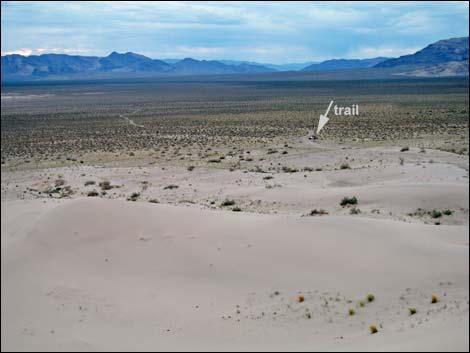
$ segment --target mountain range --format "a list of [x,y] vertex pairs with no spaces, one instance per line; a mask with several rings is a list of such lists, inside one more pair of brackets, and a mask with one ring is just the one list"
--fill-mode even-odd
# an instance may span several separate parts
[[295,71],[310,72],[364,69],[379,70],[394,75],[434,77],[435,76],[468,76],[468,37],[462,37],[438,41],[413,54],[394,58],[379,57],[370,59],[338,59],[328,60],[320,63],[288,64],[283,65],[263,64],[245,61],[227,60],[198,60],[190,58],[158,60],[131,52],[121,53],[114,52],[105,57],[58,54],[48,54],[25,56],[14,54],[1,57],[1,81],[57,79],[98,78],[167,76],[184,75],[243,74],[266,73],[280,71]]
[[375,66],[380,63],[390,59],[385,57],[376,57],[378,58],[366,59],[335,59],[329,60],[319,63],[315,63],[303,68],[302,71],[321,71],[340,70],[351,69],[366,68],[370,68]]
[[442,40],[431,44],[414,54],[402,56],[398,58],[387,60],[377,64],[375,68],[391,68],[401,70],[400,74],[411,76],[427,76],[431,77],[438,76],[469,76],[469,37],[461,37]]

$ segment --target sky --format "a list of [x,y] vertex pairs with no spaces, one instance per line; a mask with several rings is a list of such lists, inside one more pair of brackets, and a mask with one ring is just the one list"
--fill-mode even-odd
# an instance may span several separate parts
[[469,20],[469,6],[467,1],[429,2],[175,2],[117,1],[101,2],[71,1],[55,2],[2,1],[1,12],[1,55],[13,54],[34,55],[46,53],[57,53],[105,56],[112,52],[135,52],[156,59],[170,58],[221,59],[243,60],[277,64],[326,60],[333,58],[370,58],[380,56],[394,57],[415,52],[429,44],[441,39],[468,36]]

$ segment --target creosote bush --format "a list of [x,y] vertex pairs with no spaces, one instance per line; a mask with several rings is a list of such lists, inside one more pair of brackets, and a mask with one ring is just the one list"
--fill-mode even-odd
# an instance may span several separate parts
[[237,203],[233,200],[225,199],[227,200],[224,200],[221,204],[222,207],[232,206],[236,204]]
[[356,197],[354,196],[352,197],[345,197],[341,200],[340,205],[344,207],[350,205],[357,205],[358,203],[358,201]]

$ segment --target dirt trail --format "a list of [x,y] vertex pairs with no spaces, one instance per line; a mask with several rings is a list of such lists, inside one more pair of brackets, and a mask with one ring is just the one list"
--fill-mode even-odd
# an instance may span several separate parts
[[124,119],[127,123],[133,126],[141,128],[145,128],[145,126],[143,125],[138,124],[133,121],[133,120],[126,116],[127,115],[134,115],[140,111],[142,109],[139,109],[129,114],[119,114],[120,118]]

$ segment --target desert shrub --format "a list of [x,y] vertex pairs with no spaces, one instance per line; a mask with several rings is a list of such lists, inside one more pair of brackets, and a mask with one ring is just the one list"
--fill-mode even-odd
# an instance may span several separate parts
[[414,307],[410,307],[409,310],[410,315],[415,315],[417,312],[416,308]]
[[157,199],[151,199],[147,202],[151,203],[155,203],[155,204],[159,203],[159,200]]
[[263,180],[269,180],[273,179],[273,176],[267,176],[263,177]]
[[353,207],[352,209],[351,207],[350,214],[353,215],[357,215],[361,213],[361,210],[359,208],[355,207]]
[[96,182],[92,180],[87,180],[89,181],[86,181],[84,185],[86,186],[95,185],[96,183]]
[[231,206],[235,205],[237,203],[233,200],[225,199],[227,200],[224,200],[221,204],[222,207]]
[[195,167],[193,166],[188,166],[187,169],[189,171],[193,171]]
[[442,211],[443,214],[447,216],[449,216],[453,214],[453,211],[449,209],[445,209],[447,210]]
[[322,215],[327,215],[329,214],[328,211],[327,211],[323,209],[315,209],[311,211],[310,211],[309,215],[311,216]]
[[133,192],[128,198],[127,200],[130,201],[134,201],[134,202],[138,200],[140,196],[140,193],[136,192]]
[[300,303],[301,303],[305,301],[305,297],[303,295],[299,295],[297,298],[297,302]]
[[282,170],[283,172],[288,173],[294,173],[298,172],[298,169],[290,167],[284,166],[283,165]]
[[433,294],[431,298],[431,303],[434,304],[440,301],[439,300],[439,299],[437,295]]
[[55,187],[59,187],[65,185],[66,183],[66,181],[64,179],[60,178],[56,180],[55,183]]
[[374,334],[378,332],[378,330],[376,326],[377,325],[370,325],[369,329],[371,334]]
[[106,180],[107,181],[103,181],[99,183],[100,188],[103,190],[108,190],[112,189],[112,186],[110,182]]
[[410,148],[406,146],[402,148],[401,147],[401,152],[406,152],[410,150]]
[[366,301],[365,300],[361,300],[360,299],[359,304],[360,307],[364,307],[366,303]]
[[351,205],[357,205],[358,203],[358,201],[356,197],[354,196],[352,197],[345,197],[341,200],[340,205],[344,207],[344,206]]
[[351,169],[350,165],[348,163],[344,163],[340,165],[340,169],[342,170]]
[[354,316],[355,314],[355,310],[352,308],[351,307],[348,311],[349,316]]
[[314,168],[310,167],[304,167],[304,171],[309,172],[313,172],[314,170]]
[[179,188],[179,186],[177,185],[169,185],[165,187],[164,186],[164,190],[171,190]]
[[231,210],[235,212],[240,212],[241,210],[241,208],[239,207],[235,207]]
[[430,214],[431,218],[435,218],[434,219],[442,217],[442,212],[438,210],[435,209],[430,212]]
[[89,197],[95,197],[99,196],[99,193],[95,190],[88,192],[87,195]]
[[375,300],[375,296],[373,294],[369,294],[367,297],[367,301],[369,302],[373,302]]

